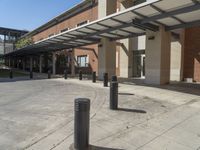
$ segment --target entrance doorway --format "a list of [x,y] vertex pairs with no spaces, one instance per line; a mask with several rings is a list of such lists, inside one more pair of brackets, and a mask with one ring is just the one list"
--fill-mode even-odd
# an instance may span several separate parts
[[141,78],[145,78],[145,54],[143,50],[139,50],[141,51],[135,51],[133,57],[133,69],[134,67],[133,72],[133,77]]

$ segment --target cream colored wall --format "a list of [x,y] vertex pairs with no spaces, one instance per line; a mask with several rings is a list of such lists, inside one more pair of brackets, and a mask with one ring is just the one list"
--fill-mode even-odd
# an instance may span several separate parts
[[180,81],[181,79],[181,51],[182,47],[180,42],[178,41],[172,41],[171,44],[171,53],[170,68],[170,80],[173,81]]
[[117,1],[115,0],[99,0],[98,3],[98,19],[102,18],[113,13],[117,11]]
[[146,35],[142,36],[139,36],[138,39],[138,46],[136,50],[142,50],[146,49],[146,43],[145,45],[146,41]]
[[184,59],[184,54],[185,38],[185,30],[183,29],[179,31],[178,32],[180,36],[180,39],[172,41],[171,46],[171,69],[170,80],[173,81],[181,81],[185,80],[183,78]]

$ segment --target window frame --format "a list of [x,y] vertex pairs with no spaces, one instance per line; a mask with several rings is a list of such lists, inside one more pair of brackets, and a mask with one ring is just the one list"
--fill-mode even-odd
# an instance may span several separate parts
[[80,27],[81,26],[89,23],[89,20],[84,20],[86,21],[83,21],[77,24],[76,27]]
[[[80,55],[78,56],[77,57],[77,62],[78,66],[82,68],[87,67],[89,67],[88,56],[89,55]],[[84,65],[82,65],[82,58],[84,58]]]

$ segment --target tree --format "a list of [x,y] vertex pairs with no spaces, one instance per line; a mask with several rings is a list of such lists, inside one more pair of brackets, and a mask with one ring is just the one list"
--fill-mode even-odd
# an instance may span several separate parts
[[32,38],[28,37],[20,39],[15,43],[15,45],[16,49],[20,49],[29,45],[33,44],[33,42]]

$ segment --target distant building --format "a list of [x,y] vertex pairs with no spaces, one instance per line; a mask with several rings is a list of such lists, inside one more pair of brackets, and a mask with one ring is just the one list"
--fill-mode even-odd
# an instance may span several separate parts
[[[27,31],[14,29],[8,28],[0,27],[0,56],[2,56],[6,53],[12,52],[14,49],[14,44],[17,39],[23,35],[29,32]],[[3,60],[4,59],[0,58],[0,62],[3,62]]]

